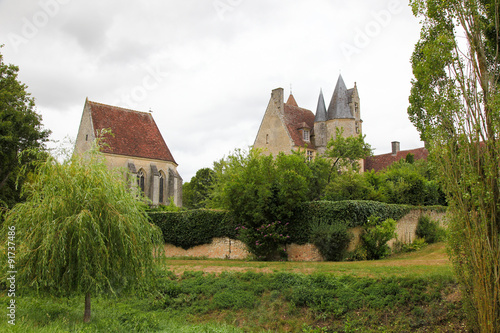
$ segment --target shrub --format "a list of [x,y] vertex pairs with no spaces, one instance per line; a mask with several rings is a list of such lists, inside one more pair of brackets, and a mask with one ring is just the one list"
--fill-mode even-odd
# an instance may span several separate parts
[[234,220],[231,214],[226,211],[200,209],[194,210],[178,212],[150,212],[149,216],[153,223],[161,229],[165,243],[167,243],[187,249],[198,245],[209,244],[213,238],[222,237],[236,238],[236,234]]
[[380,259],[390,254],[390,249],[387,243],[390,239],[396,237],[395,231],[396,225],[396,220],[389,218],[379,223],[380,218],[372,216],[367,221],[364,227],[363,234],[361,235],[362,243],[362,247],[366,250],[367,260]]
[[419,219],[417,224],[416,233],[417,237],[423,238],[426,243],[430,244],[438,242],[444,240],[445,236],[445,230],[441,227],[437,221],[433,221],[428,215],[422,215]]
[[394,245],[395,252],[402,252],[404,253],[417,251],[427,245],[427,244],[423,238],[418,237],[411,243],[406,243],[396,242],[395,247]]
[[259,259],[266,260],[283,259],[287,259],[286,251],[284,246],[290,238],[287,231],[288,222],[284,224],[280,221],[276,221],[272,223],[259,226],[261,227],[255,228],[240,226],[236,228],[239,233],[238,238],[246,244],[251,253],[255,255]]
[[319,220],[311,224],[310,242],[314,244],[319,250],[324,259],[330,261],[341,261],[344,257],[348,246],[353,236],[348,230],[347,222],[341,221],[335,221],[331,224],[324,220]]

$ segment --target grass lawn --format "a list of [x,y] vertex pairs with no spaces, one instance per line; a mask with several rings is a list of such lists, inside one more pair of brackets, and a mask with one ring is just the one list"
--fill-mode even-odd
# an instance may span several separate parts
[[[0,332],[312,332],[465,332],[464,319],[459,292],[443,244],[434,244],[413,253],[397,255],[381,261],[328,263],[330,262],[261,262],[230,260],[165,259],[158,268],[157,276],[149,290],[140,294],[123,293],[116,296],[104,295],[93,298],[91,323],[83,324],[83,296],[64,298],[26,292],[17,299],[16,326],[9,325],[6,318],[0,321]],[[10,300],[3,291],[0,301],[4,310]]]
[[264,262],[237,260],[225,260],[178,258],[171,258],[165,259],[164,264],[171,271],[180,276],[186,271],[202,271],[208,273],[218,273],[230,271],[235,272],[243,272],[247,271],[269,273],[283,272],[308,274],[317,273],[332,273],[338,275],[352,275],[363,277],[410,276],[420,276],[452,274],[452,268],[447,255],[444,242],[426,246],[418,252],[414,252],[394,255],[386,259],[374,261],[336,262]]

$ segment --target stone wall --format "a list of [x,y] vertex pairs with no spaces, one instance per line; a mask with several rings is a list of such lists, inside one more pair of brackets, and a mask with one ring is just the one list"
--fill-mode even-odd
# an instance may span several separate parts
[[[238,240],[234,240],[227,238],[214,238],[210,244],[196,246],[187,250],[169,244],[165,244],[165,253],[167,257],[203,257],[211,259],[246,259],[250,254],[247,250],[245,244]],[[445,213],[440,213],[429,211],[417,210],[413,210],[399,220],[396,227],[397,239],[393,239],[388,243],[391,248],[396,240],[398,240],[404,243],[411,243],[416,238],[415,233],[419,217],[422,215],[429,215],[432,219],[440,222],[442,226],[446,226]],[[317,248],[312,244],[307,244],[301,245],[295,244],[291,244],[286,246],[289,261],[324,261]],[[349,230],[353,233],[354,237],[348,247],[348,251],[353,251],[359,243],[362,229],[361,227],[356,227]]]

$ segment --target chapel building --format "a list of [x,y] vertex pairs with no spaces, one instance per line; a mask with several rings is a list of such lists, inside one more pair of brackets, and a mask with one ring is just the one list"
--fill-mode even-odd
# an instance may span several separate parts
[[128,175],[131,186],[137,186],[151,201],[152,205],[169,204],[171,197],[176,206],[182,206],[182,179],[177,170],[177,164],[163,138],[153,118],[151,113],[136,111],[86,100],[75,145],[75,153],[81,154],[91,149],[92,143],[103,129],[111,129],[112,135],[106,135],[105,145],[99,150],[104,154],[108,168],[123,168],[129,171]]

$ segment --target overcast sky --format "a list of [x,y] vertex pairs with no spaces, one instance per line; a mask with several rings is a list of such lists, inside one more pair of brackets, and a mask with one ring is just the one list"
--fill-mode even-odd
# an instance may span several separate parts
[[376,155],[391,152],[390,141],[400,141],[402,150],[424,146],[416,130],[408,119],[407,112],[411,73],[410,57],[419,36],[419,20],[413,16],[406,0],[152,0],[145,1],[117,0],[0,0],[0,44],[6,44],[0,51],[4,56],[4,62],[20,66],[19,76],[35,99],[38,112],[42,115],[44,126],[52,131],[51,140],[76,139],[85,99],[142,111],[152,110],[154,119],[179,166],[178,170],[185,181],[189,181],[199,168],[207,167],[237,148],[246,148],[253,144],[273,88],[283,87],[287,98],[291,89],[299,106],[315,112],[320,88],[323,92],[328,106],[339,72],[350,89],[356,81],[361,101],[360,109],[364,132]]

